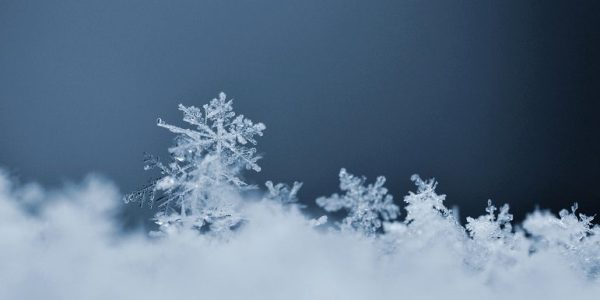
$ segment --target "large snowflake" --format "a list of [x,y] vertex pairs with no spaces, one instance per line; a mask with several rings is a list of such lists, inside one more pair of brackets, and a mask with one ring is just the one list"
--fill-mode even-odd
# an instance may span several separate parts
[[[147,155],[145,170],[156,168],[160,170],[161,176],[146,187],[126,196],[125,202],[138,202],[142,205],[147,201],[151,206],[157,201],[162,210],[157,216],[157,223],[162,226],[169,226],[173,224],[189,223],[196,227],[202,227],[209,223],[212,227],[234,227],[241,219],[236,212],[236,204],[227,195],[233,190],[247,187],[246,183],[238,176],[242,168],[260,171],[260,166],[256,163],[260,156],[256,155],[256,149],[252,146],[256,145],[255,136],[262,136],[265,125],[261,123],[255,123],[241,115],[236,115],[232,107],[232,100],[227,100],[225,93],[220,93],[218,98],[213,99],[201,109],[193,106],[186,107],[180,104],[179,108],[183,113],[183,120],[196,128],[188,129],[165,123],[162,119],[158,119],[157,125],[177,134],[175,138],[175,145],[168,150],[173,159],[171,163],[165,165],[157,157]],[[174,217],[173,209],[178,211]]]

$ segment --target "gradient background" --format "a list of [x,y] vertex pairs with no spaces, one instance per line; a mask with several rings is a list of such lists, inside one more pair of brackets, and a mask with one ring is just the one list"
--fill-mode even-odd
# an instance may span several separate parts
[[600,5],[590,1],[322,1],[12,1],[0,0],[0,163],[21,178],[53,185],[79,178],[92,171],[107,175],[126,193],[142,185],[151,175],[142,170],[142,153],[146,151],[167,157],[166,148],[171,144],[172,134],[155,126],[157,116],[177,125],[181,117],[176,104],[201,105],[223,90],[235,99],[236,111],[267,125],[266,136],[260,139],[259,149],[264,155],[261,173],[247,175],[250,182],[299,180],[305,183],[300,195],[305,203],[312,203],[317,196],[336,192],[339,167],[373,178],[384,174],[397,202],[413,187],[408,177],[414,173],[440,180],[439,191],[448,194],[447,206],[459,205],[462,217],[482,214],[487,198],[510,204],[518,219],[537,205],[555,210],[577,201],[584,213],[600,213]]

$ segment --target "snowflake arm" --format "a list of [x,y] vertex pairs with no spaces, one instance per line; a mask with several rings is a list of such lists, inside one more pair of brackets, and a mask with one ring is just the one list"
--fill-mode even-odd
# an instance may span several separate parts
[[297,195],[298,192],[302,186],[302,182],[294,182],[291,188],[288,184],[281,183],[273,184],[273,181],[267,181],[265,184],[268,190],[268,193],[265,198],[271,200],[278,202],[284,205],[297,203],[298,200]]

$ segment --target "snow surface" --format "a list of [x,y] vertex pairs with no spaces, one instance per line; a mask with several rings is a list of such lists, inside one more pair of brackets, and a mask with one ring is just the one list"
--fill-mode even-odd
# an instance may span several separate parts
[[[374,238],[312,224],[297,207],[281,205],[274,201],[244,198],[246,205],[243,210],[249,221],[228,240],[215,239],[189,230],[153,239],[143,232],[121,235],[112,213],[122,204],[122,196],[110,181],[92,175],[79,184],[69,184],[58,190],[47,190],[35,184],[16,185],[4,173],[0,177],[0,299],[376,299],[380,298],[397,299],[569,299],[577,298],[594,299],[600,294],[600,282],[579,263],[577,253],[565,252],[564,243],[574,243],[563,227],[580,224],[571,218],[562,223],[558,217],[544,218],[546,213],[536,213],[524,223],[540,235],[545,229],[553,232],[554,239],[533,254],[515,255],[499,246],[495,251],[510,255],[490,255],[491,247],[478,237],[474,240],[453,230],[460,227],[444,218],[437,219],[431,214],[426,222],[445,224],[445,232],[425,232],[427,224],[416,221],[389,225],[390,232]],[[486,263],[474,267],[468,256],[478,252],[485,253]],[[494,229],[484,229],[495,236],[502,234]],[[383,237],[399,236],[393,243]],[[431,201],[431,193],[421,198]],[[553,226],[564,231],[550,230]]]

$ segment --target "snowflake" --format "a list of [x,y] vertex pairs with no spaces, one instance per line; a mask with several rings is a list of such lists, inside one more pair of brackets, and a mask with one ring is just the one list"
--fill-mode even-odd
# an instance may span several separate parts
[[173,159],[169,164],[164,164],[156,157],[146,154],[144,170],[159,169],[161,176],[140,190],[125,196],[125,202],[149,203],[151,207],[157,202],[162,211],[156,215],[155,221],[162,228],[190,227],[203,231],[219,232],[238,226],[242,219],[237,211],[236,197],[231,194],[244,188],[251,188],[238,176],[242,168],[260,171],[257,161],[260,157],[256,155],[256,149],[248,145],[256,145],[255,136],[262,136],[265,125],[261,123],[255,123],[241,115],[233,113],[232,100],[226,100],[225,93],[220,93],[218,98],[214,99],[200,109],[194,106],[186,107],[180,104],[179,108],[183,113],[183,120],[196,128],[188,129],[168,124],[158,118],[157,125],[177,134],[175,138],[175,146],[168,149]]
[[572,207],[570,212],[564,209],[559,212],[559,218],[548,212],[544,212],[536,211],[527,217],[523,224],[524,229],[534,237],[534,251],[552,250],[557,251],[569,259],[574,267],[578,267],[584,270],[587,275],[593,278],[600,278],[600,226],[592,224],[593,216],[589,216],[582,214],[576,214],[578,207],[576,202]]
[[399,214],[399,207],[393,203],[393,197],[388,194],[388,190],[383,186],[385,182],[385,177],[381,176],[376,179],[375,183],[364,186],[367,178],[363,177],[358,177],[348,173],[345,169],[341,169],[339,174],[340,182],[340,189],[346,193],[342,195],[334,194],[329,197],[321,197],[316,200],[317,204],[329,212],[333,212],[343,209],[349,212],[342,222],[342,229],[348,229],[355,230],[362,233],[367,236],[373,236],[382,226],[382,221],[388,221],[397,218]]
[[495,211],[498,209],[493,205],[491,200],[488,200],[488,204],[486,211],[488,214],[481,216],[476,219],[467,216],[467,223],[466,228],[469,232],[470,236],[477,240],[493,240],[505,238],[511,235],[512,228],[511,222],[513,219],[513,215],[509,213],[509,206],[505,203],[500,209],[496,217]]
[[463,242],[468,238],[464,231],[464,228],[458,223],[451,210],[447,209],[443,202],[445,201],[446,195],[436,193],[437,182],[433,179],[423,180],[416,174],[410,177],[417,187],[416,193],[411,191],[404,197],[405,207],[407,213],[402,225],[400,224],[389,224],[387,227],[392,231],[389,238],[392,242],[388,243],[394,248],[401,244],[405,248],[418,252],[429,248],[433,245],[446,245],[454,254],[459,255],[463,251],[462,246]]
[[[183,120],[192,125],[196,126],[196,130],[186,129],[165,123],[162,119],[158,118],[158,126],[163,127],[178,135],[176,139],[176,146],[170,148],[169,151],[177,161],[193,161],[198,156],[209,154],[217,155],[225,166],[241,164],[247,168],[259,172],[262,168],[256,163],[260,156],[256,156],[256,149],[252,147],[246,147],[248,143],[256,145],[255,135],[262,136],[262,131],[267,127],[262,123],[255,123],[241,115],[236,116],[232,108],[232,100],[226,101],[226,93],[220,93],[219,98],[213,99],[210,103],[203,106],[204,113],[198,108],[193,106],[187,107],[180,104],[179,108],[184,114]],[[235,184],[241,183],[234,179]]]
[[467,264],[475,270],[487,272],[488,279],[491,280],[498,269],[506,268],[516,265],[518,261],[526,258],[529,250],[529,244],[522,230],[517,229],[515,233],[512,232],[512,225],[513,215],[509,213],[509,204],[505,204],[498,210],[489,199],[486,210],[487,214],[475,218],[467,217],[466,229],[472,239],[466,260]]
[[409,195],[404,198],[404,200],[407,204],[406,208],[407,214],[405,221],[407,223],[417,220],[421,220],[430,219],[431,217],[440,215],[444,217],[448,217],[451,216],[451,212],[444,206],[443,202],[446,196],[444,195],[438,195],[435,191],[437,183],[434,179],[422,180],[419,175],[415,174],[410,177],[417,187],[417,193],[409,192]]

